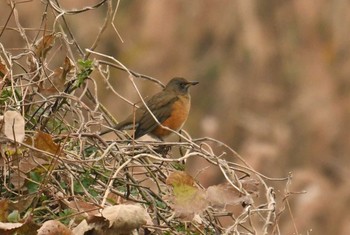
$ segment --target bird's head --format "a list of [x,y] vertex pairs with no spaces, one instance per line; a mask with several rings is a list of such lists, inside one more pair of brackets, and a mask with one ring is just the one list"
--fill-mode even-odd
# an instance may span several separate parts
[[183,94],[187,94],[190,86],[196,85],[200,82],[196,81],[189,81],[184,78],[178,77],[174,77],[176,78],[171,79],[168,83],[164,89],[165,90],[175,91],[176,93]]

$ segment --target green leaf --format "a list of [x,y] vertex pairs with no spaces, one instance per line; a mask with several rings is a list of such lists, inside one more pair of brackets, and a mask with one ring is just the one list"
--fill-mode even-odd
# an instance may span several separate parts
[[61,219],[59,219],[59,221],[66,225],[70,223],[68,222],[70,222],[72,218],[70,218],[70,215],[74,214],[72,213],[74,212],[70,209],[64,209],[63,211],[59,212],[59,218],[63,218]]
[[4,104],[8,99],[8,98],[12,96],[12,91],[7,89],[6,89],[2,90],[2,91],[0,95],[0,104]]
[[77,74],[77,78],[74,84],[74,85],[75,88],[79,88],[89,76],[93,70],[93,61],[91,60],[80,60],[82,59],[78,60],[78,64],[80,68],[80,72]]
[[38,191],[40,184],[42,181],[42,175],[41,177],[40,173],[33,171],[32,170],[29,174],[30,178],[33,181],[29,181],[26,186],[27,186],[29,193],[34,193]]
[[20,216],[18,210],[16,210],[12,211],[7,217],[7,220],[10,222],[18,222],[20,220]]

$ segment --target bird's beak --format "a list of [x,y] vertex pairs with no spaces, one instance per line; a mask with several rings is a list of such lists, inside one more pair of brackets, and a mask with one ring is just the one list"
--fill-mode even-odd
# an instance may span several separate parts
[[198,84],[200,82],[196,81],[189,81],[188,84],[189,86],[193,86]]

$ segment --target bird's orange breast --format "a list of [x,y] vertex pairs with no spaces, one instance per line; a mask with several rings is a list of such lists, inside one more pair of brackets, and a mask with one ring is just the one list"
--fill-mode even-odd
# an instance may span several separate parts
[[[161,123],[162,125],[171,129],[177,131],[182,128],[182,127],[187,119],[189,113],[190,107],[190,97],[188,96],[179,96],[179,99],[173,103],[171,111],[171,115],[165,121]],[[153,130],[152,134],[159,137],[165,137],[172,133],[170,130],[165,129],[160,126],[159,126]]]

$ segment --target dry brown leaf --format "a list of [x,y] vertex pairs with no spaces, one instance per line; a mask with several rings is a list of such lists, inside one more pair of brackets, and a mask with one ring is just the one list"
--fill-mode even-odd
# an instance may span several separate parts
[[227,205],[236,205],[247,199],[245,197],[241,195],[241,193],[236,190],[233,186],[228,183],[222,183],[224,184],[215,185],[208,187],[206,191],[206,195],[207,199],[211,204],[212,206],[217,207],[223,207]]
[[19,112],[15,111],[6,111],[3,118],[4,120],[4,133],[9,139],[14,140],[21,143],[24,139],[25,135],[25,121],[24,119]]
[[13,223],[7,222],[9,223],[1,222],[0,223],[0,234],[3,235],[23,234],[30,235],[37,235],[36,230],[38,227],[35,223],[34,224],[30,218],[29,218],[23,223]]
[[146,210],[140,205],[133,205],[119,205],[108,207],[101,212],[102,216],[94,216],[88,221],[89,225],[93,225],[93,229],[90,229],[90,226],[83,225],[78,229],[84,230],[84,229],[89,231],[92,230],[91,234],[98,235],[118,235],[131,234],[135,229],[139,228],[144,225],[149,221],[151,221],[150,217]]
[[[114,204],[123,204],[128,203],[128,200],[127,200],[123,197],[113,192],[110,192],[107,197],[107,199],[108,201],[113,203]],[[130,202],[131,204],[131,201]]]
[[8,69],[2,57],[0,57],[0,79],[3,79],[7,74],[9,70]]
[[97,215],[100,208],[100,207],[92,203],[90,203],[80,200],[76,199],[73,201],[63,201],[64,205],[65,204],[71,209],[76,212],[84,212],[91,216],[93,215]]
[[257,180],[249,178],[245,179],[240,180],[241,184],[242,184],[242,188],[243,188],[250,194],[255,195],[253,196],[258,196],[258,190],[259,192],[258,186],[259,188],[259,182]]
[[86,220],[85,219],[81,221],[78,226],[75,227],[72,231],[74,235],[83,235],[92,230],[94,230],[94,225],[92,224],[88,224]]
[[51,135],[40,131],[38,131],[35,138],[34,145],[35,148],[54,154],[58,154],[59,152],[59,145],[53,142]]
[[190,185],[190,186],[194,185],[194,179],[189,175],[185,172],[181,171],[177,171],[170,174],[167,179],[166,182],[168,185],[172,185],[173,186],[182,184],[183,185]]
[[19,163],[18,164],[18,172],[17,169],[13,175],[9,178],[9,182],[11,183],[16,190],[20,189],[24,186],[26,182],[26,178],[28,177],[27,173],[34,171],[38,173],[42,172],[46,172],[49,168],[51,163],[49,160],[42,158],[38,157],[41,155],[37,154],[34,154],[30,149],[28,152],[29,154],[25,156],[27,157],[22,157],[18,158]]
[[11,235],[14,234],[18,234],[33,235],[37,235],[37,229],[39,229],[39,226],[33,222],[32,218],[30,217],[28,217],[26,221],[25,221],[21,227],[16,229],[16,233],[11,233]]
[[25,211],[31,206],[33,201],[36,196],[35,194],[28,194],[30,195],[18,197],[18,200],[13,201],[9,201],[9,207],[8,205],[9,211],[13,211],[16,210],[20,213],[24,212]]
[[250,179],[248,180],[242,180],[242,188],[247,191],[248,195],[243,194],[236,189],[228,182],[208,187],[206,191],[206,197],[208,201],[214,207],[224,207],[227,205],[235,205],[243,203],[250,204],[252,200],[252,195],[257,195],[257,181]]
[[33,153],[32,155],[27,157],[21,158],[19,164],[19,168],[20,172],[27,173],[28,173],[38,167],[41,167],[45,165],[50,164],[50,162],[44,159],[36,157]]
[[102,212],[102,216],[108,220],[109,222],[109,228],[112,228],[118,231],[131,231],[134,229],[141,227],[141,226],[146,224],[147,220],[147,216],[148,214],[147,212],[142,206],[138,205],[115,205],[117,206],[113,206],[105,208]]
[[35,45],[35,50],[34,50],[36,55],[41,58],[45,58],[47,53],[53,46],[55,38],[55,36],[54,34],[50,34],[48,35],[44,35]]
[[55,69],[53,74],[47,79],[40,83],[39,87],[40,93],[46,96],[54,95],[64,91],[65,90],[65,86],[67,79],[67,75],[74,67],[74,65],[72,61],[66,55],[63,65],[60,67]]
[[6,220],[8,215],[9,201],[8,199],[4,199],[0,200],[0,221],[4,221]]
[[63,74],[65,78],[67,74],[68,73],[74,68],[74,64],[71,59],[67,56],[66,56],[64,60],[63,67]]
[[72,231],[60,222],[55,220],[48,220],[50,221],[46,221],[37,231],[38,232],[37,235],[73,235]]
[[15,190],[19,190],[20,189],[24,186],[26,178],[25,180],[25,174],[24,174],[20,172],[19,174],[16,173],[12,175],[10,179],[9,180],[9,181],[12,185]]
[[0,222],[0,232],[4,232],[5,233],[6,231],[15,229],[19,228],[24,224],[20,223],[6,223]]
[[40,93],[46,97],[52,95],[58,94],[60,92],[64,91],[65,79],[65,78],[63,75],[63,69],[61,68],[56,68],[54,71],[53,75],[49,78],[41,83],[40,82],[39,89]]

